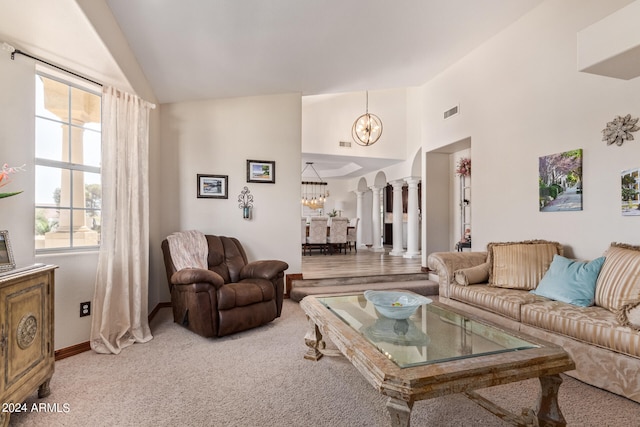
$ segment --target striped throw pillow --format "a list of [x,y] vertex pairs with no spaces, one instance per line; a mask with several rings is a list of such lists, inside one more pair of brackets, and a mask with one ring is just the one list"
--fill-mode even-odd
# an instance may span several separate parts
[[488,248],[488,257],[491,267],[489,283],[493,286],[505,288],[531,290],[535,289],[549,267],[555,255],[563,255],[562,246],[557,242],[552,242],[541,240],[533,240],[529,241],[504,243],[489,243]]
[[617,243],[613,242],[605,253],[605,260],[596,284],[595,305],[605,308],[615,313],[628,303],[640,299],[640,247]]

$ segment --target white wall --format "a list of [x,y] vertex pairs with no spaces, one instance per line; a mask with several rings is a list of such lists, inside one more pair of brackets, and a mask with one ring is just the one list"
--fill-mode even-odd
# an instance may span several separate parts
[[25,166],[26,171],[11,175],[12,182],[4,187],[0,188],[0,192],[24,191],[21,194],[0,200],[0,229],[9,231],[9,236],[17,266],[33,265],[35,252],[33,234],[35,214],[33,208],[35,175],[33,174],[35,149],[34,145],[35,129],[34,119],[35,111],[35,93],[34,64],[26,61],[11,61],[8,52],[0,51],[0,122],[0,166],[7,163],[11,166]]
[[[426,176],[424,181],[428,184],[423,186],[422,205],[421,209],[423,213],[422,222],[423,226],[422,233],[422,247],[426,248],[432,252],[439,251],[449,251],[453,250],[451,231],[456,210],[452,208],[453,198],[450,182],[451,171],[449,162],[450,154],[442,153],[428,153],[425,159],[425,165]],[[422,264],[426,266],[426,251],[422,251]]]
[[34,142],[35,136],[34,118],[35,112],[35,66],[33,61],[18,57],[13,62],[7,52],[0,52],[0,94],[0,164],[8,163],[13,166],[25,165],[26,170],[12,176],[12,182],[1,190],[3,192],[23,190],[23,194],[0,200],[0,229],[8,230],[17,267],[23,267],[38,262],[57,265],[55,285],[55,349],[63,348],[89,340],[90,317],[79,318],[79,303],[85,301],[91,301],[93,297],[97,259],[97,252],[85,252],[40,256],[35,257],[34,240],[34,213],[33,204],[35,188],[34,160],[35,154]]
[[[85,301],[91,301],[93,297],[98,255],[97,251],[42,255],[34,256],[34,201],[35,77],[35,61],[19,55],[12,61],[8,52],[0,50],[0,162],[26,166],[26,172],[14,175],[14,182],[0,192],[15,189],[25,190],[20,195],[0,200],[0,229],[8,229],[18,267],[40,262],[57,265],[55,299],[55,350],[89,341],[91,316],[79,318],[79,303]],[[93,79],[138,93],[150,102],[156,102],[152,91],[103,1],[65,0],[54,4],[29,0],[3,4],[5,13],[0,14],[0,41],[6,41],[22,49]],[[157,110],[151,113],[150,134],[151,175],[155,174],[153,158],[156,154],[158,131]],[[159,301],[153,271],[150,279],[149,306],[152,310]],[[104,41],[84,13],[100,20],[100,29],[109,35]],[[126,71],[127,77],[123,76],[120,66]],[[150,226],[155,227],[153,217]],[[154,201],[152,187],[152,210]],[[111,55],[118,57],[117,63]]]
[[342,179],[325,179],[328,185],[327,187],[330,193],[330,197],[326,199],[323,210],[322,211],[325,215],[329,213],[334,209],[337,209],[338,202],[343,202],[343,207],[341,216],[350,218],[356,216],[356,195],[354,192],[355,188],[352,188],[348,180]]
[[[472,140],[473,178],[473,249],[482,251],[489,241],[509,241],[535,238],[557,240],[568,247],[568,254],[583,258],[593,258],[602,254],[612,240],[640,244],[640,229],[637,218],[620,216],[620,171],[640,166],[640,144],[632,141],[621,146],[607,146],[601,139],[601,129],[617,115],[640,116],[640,79],[627,81],[582,73],[576,70],[576,33],[630,2],[626,0],[597,1],[564,0],[547,1],[422,88],[424,152],[429,151],[470,136]],[[542,213],[538,211],[538,157],[578,148],[584,149],[583,175],[584,187],[583,211],[575,212]],[[461,115],[444,121],[442,112],[458,102]]]
[[[314,153],[344,156],[396,159],[400,161],[394,165],[353,178],[338,180],[325,179],[329,182],[332,196],[325,205],[325,211],[330,212],[336,200],[343,200],[347,202],[344,216],[354,217],[356,213],[356,191],[362,177],[371,186],[379,172],[383,172],[388,181],[410,177],[416,156],[419,164],[420,160],[421,103],[420,92],[417,88],[399,88],[379,91],[369,91],[369,111],[379,116],[383,123],[383,132],[379,141],[372,146],[362,147],[352,142],[351,128],[355,119],[365,112],[365,96],[364,92],[306,96],[302,98],[302,152],[307,153]],[[359,226],[362,230],[362,244],[372,244],[372,193],[368,191],[363,200],[365,218],[361,218]],[[339,147],[339,141],[351,141],[351,148]]]
[[[302,119],[302,149],[303,153],[309,153],[394,159],[406,159],[406,89],[392,89],[380,91],[369,91],[369,112],[377,115],[381,118],[383,125],[383,132],[380,139],[376,144],[366,147],[360,146],[353,142],[351,131],[353,122],[366,111],[366,97],[365,92],[310,96],[302,97],[303,114]],[[339,141],[352,141],[351,149],[346,149],[339,146]]]
[[[300,195],[300,146],[301,98],[299,94],[236,98],[167,104],[161,106],[161,185],[165,190],[158,214],[161,219],[161,235],[165,236],[175,231],[197,229],[205,233],[236,237],[241,241],[250,260],[265,259],[280,259],[290,264],[287,273],[301,273],[301,254],[299,242]],[[209,174],[228,175],[228,199],[196,199],[196,174]],[[246,183],[246,163],[247,159],[276,161],[276,184]],[[244,221],[237,198],[245,185],[254,197],[253,219]],[[169,301],[166,279],[161,300]]]

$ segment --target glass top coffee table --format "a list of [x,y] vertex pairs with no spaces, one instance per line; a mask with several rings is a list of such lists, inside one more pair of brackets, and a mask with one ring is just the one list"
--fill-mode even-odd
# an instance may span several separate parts
[[[456,393],[463,393],[485,408],[515,425],[531,425],[536,417],[539,425],[566,426],[557,401],[557,393],[562,380],[559,373],[576,368],[573,361],[562,348],[523,334],[497,327],[435,301],[421,306],[407,319],[398,320],[385,317],[361,294],[348,295],[308,296],[299,303],[309,319],[309,329],[304,341],[309,348],[304,358],[317,361],[324,355],[325,343],[322,337],[328,337],[369,382],[384,395],[388,396],[387,407],[393,426],[409,426],[412,406],[415,401]],[[536,408],[520,416],[511,414],[480,396],[472,390],[528,379],[536,377],[540,379],[541,391]]]

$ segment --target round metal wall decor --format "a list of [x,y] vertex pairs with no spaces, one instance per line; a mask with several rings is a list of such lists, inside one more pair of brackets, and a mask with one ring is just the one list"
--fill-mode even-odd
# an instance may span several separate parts
[[614,143],[619,146],[623,144],[625,140],[634,140],[634,136],[630,133],[640,130],[640,127],[637,126],[638,118],[632,118],[630,114],[625,115],[627,116],[616,116],[612,121],[607,123],[606,128],[602,130],[603,136],[602,140],[607,142],[607,146]]
[[17,328],[17,341],[18,345],[21,349],[25,349],[31,345],[35,339],[38,327],[36,317],[31,313],[27,313],[29,314],[25,314],[19,322]]

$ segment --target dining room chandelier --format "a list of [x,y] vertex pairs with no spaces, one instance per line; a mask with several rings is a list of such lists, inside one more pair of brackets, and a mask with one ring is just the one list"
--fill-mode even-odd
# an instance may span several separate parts
[[352,127],[352,137],[357,144],[364,146],[368,146],[372,145],[379,140],[382,133],[383,128],[381,119],[374,114],[369,113],[368,108],[368,90],[366,93],[366,113],[358,117],[355,121]]
[[317,181],[308,181],[302,180],[301,183],[301,202],[303,206],[306,206],[312,209],[319,209],[324,207],[325,200],[329,197],[328,184],[327,182],[323,181],[313,165],[313,162],[306,162],[306,165],[302,171],[301,175],[304,177],[305,172],[309,167],[312,170],[317,178]]

